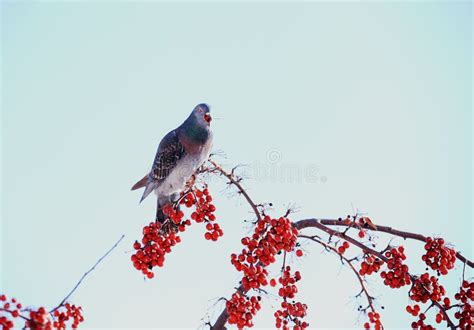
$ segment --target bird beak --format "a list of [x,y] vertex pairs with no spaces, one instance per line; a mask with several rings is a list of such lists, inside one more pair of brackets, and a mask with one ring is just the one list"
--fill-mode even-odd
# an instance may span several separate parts
[[211,122],[212,118],[209,114],[205,114],[204,116],[204,120],[209,123]]

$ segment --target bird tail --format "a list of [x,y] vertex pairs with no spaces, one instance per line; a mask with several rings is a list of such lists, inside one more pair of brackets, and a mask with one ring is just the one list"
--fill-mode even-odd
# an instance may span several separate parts
[[140,203],[153,191],[157,188],[158,185],[157,184],[155,181],[152,181],[147,183],[145,189],[141,198]]
[[147,174],[140,180],[132,186],[131,191],[136,190],[146,186],[148,179],[148,174]]

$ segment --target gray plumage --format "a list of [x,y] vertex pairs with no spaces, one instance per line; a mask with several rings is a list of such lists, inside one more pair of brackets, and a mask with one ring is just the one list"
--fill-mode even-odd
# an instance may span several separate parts
[[188,118],[177,128],[166,134],[159,144],[150,172],[132,187],[133,190],[145,187],[141,200],[142,201],[154,190],[157,195],[157,220],[163,222],[165,217],[161,209],[166,204],[174,201],[178,198],[180,193],[184,190],[186,183],[200,166],[208,159],[212,145],[212,133],[210,129],[211,116],[208,104],[199,104],[193,110]]

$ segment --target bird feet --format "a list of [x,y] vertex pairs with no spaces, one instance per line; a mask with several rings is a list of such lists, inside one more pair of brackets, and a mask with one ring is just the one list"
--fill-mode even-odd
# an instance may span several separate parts
[[174,223],[171,219],[167,218],[162,224],[160,230],[163,234],[170,234],[168,233],[173,232],[177,233],[178,231],[178,225]]

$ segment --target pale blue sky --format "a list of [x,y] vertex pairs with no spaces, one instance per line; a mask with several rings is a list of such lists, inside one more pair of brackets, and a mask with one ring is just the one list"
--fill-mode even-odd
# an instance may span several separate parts
[[[359,208],[376,222],[429,235],[442,235],[472,259],[472,6],[469,2],[337,3],[195,3],[57,2],[2,2],[2,153],[1,290],[30,305],[57,304],[82,274],[122,233],[127,235],[122,245],[87,279],[71,300],[85,307],[85,328],[124,327],[198,327],[206,313],[220,312],[220,306],[212,308],[217,298],[230,295],[239,278],[229,261],[229,253],[240,250],[240,238],[249,231],[243,220],[251,218],[248,208],[238,197],[228,198],[221,181],[211,183],[224,236],[217,244],[202,239],[203,228],[195,226],[183,235],[183,243],[175,249],[153,281],[145,281],[129,262],[131,245],[155,212],[152,198],[138,206],[139,194],[128,190],[148,169],[162,135],[181,123],[198,102],[212,104],[215,150],[223,150],[229,158],[218,160],[228,165],[246,164],[247,186],[257,201],[274,203],[276,216],[293,202],[300,210],[292,218],[341,216]],[[349,269],[340,267],[337,257],[321,254],[321,248],[307,244],[307,255],[294,263],[303,272],[300,299],[309,305],[308,321],[315,327],[361,327],[353,298],[358,291],[357,281]],[[382,317],[387,328],[407,328],[411,319],[404,310],[407,299],[406,290],[390,291],[380,288],[378,276],[370,283],[385,310]],[[262,176],[262,168],[277,174],[289,168],[312,169],[311,179],[281,180],[272,175]],[[273,327],[272,296],[255,320],[256,327]],[[417,265],[422,244],[408,244]],[[459,272],[444,284],[451,288],[459,282]]]

